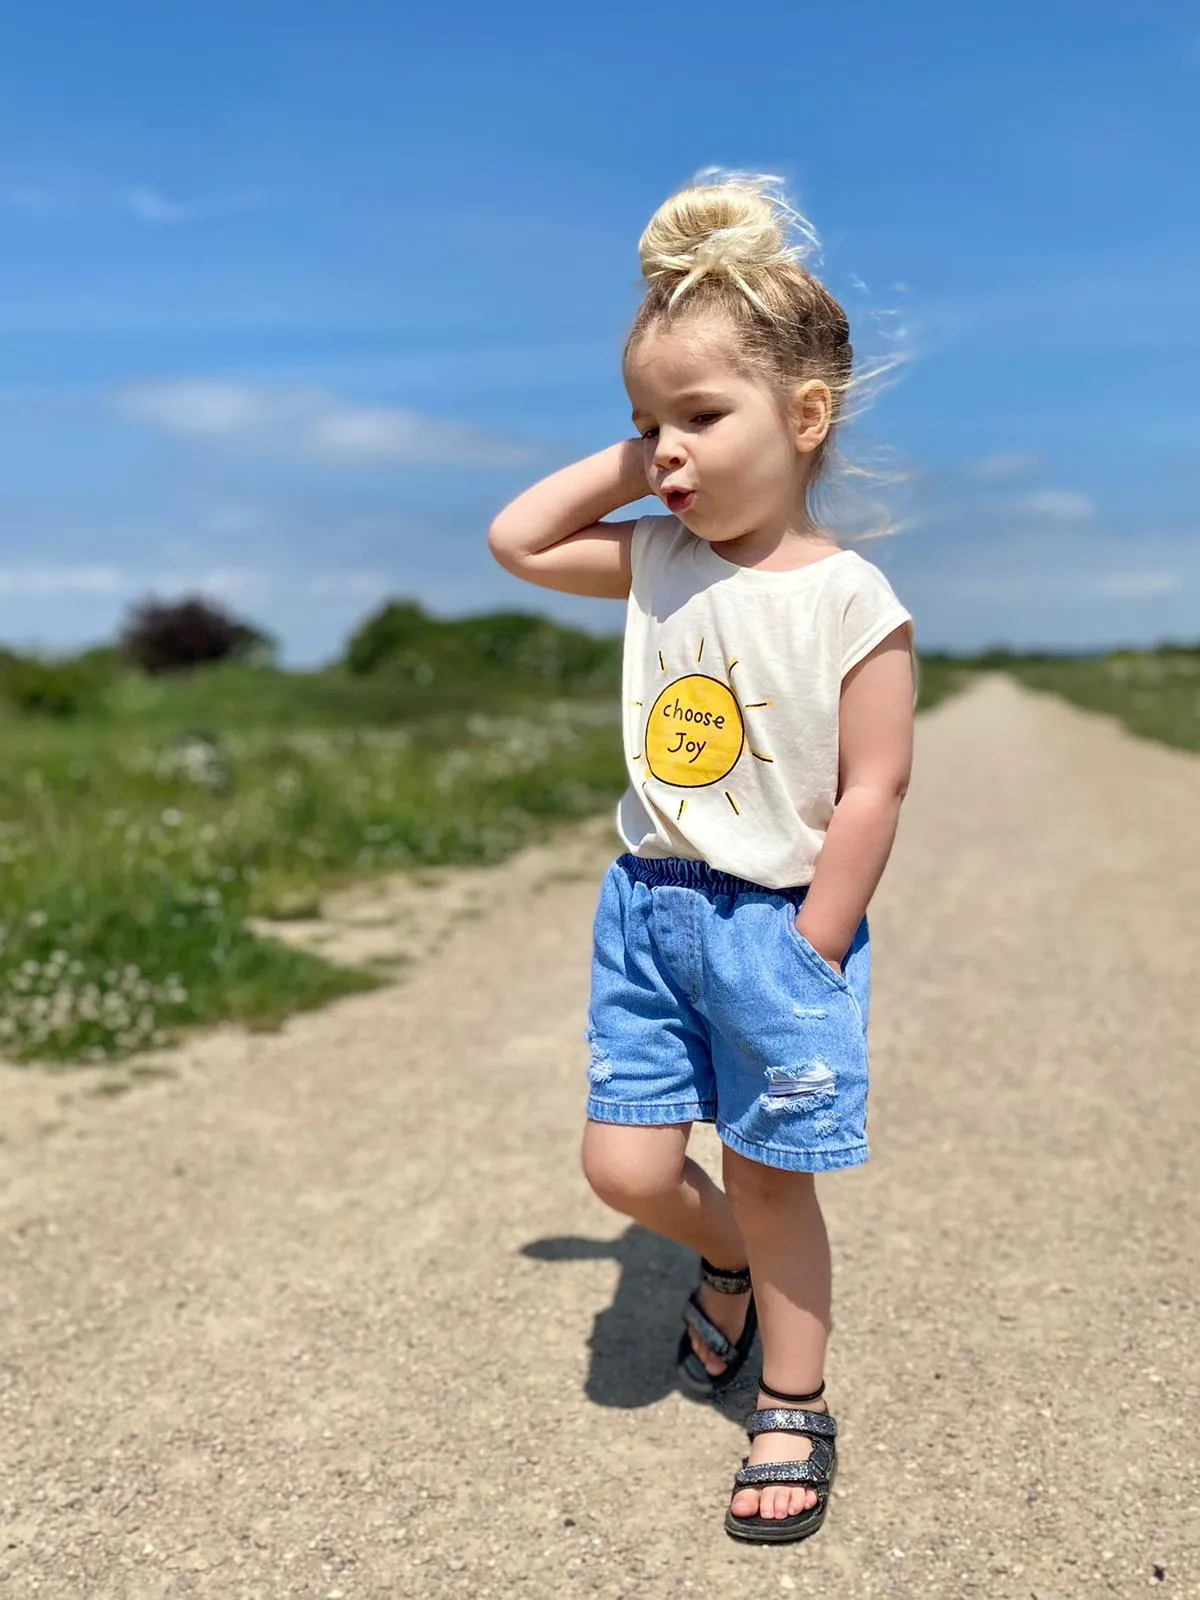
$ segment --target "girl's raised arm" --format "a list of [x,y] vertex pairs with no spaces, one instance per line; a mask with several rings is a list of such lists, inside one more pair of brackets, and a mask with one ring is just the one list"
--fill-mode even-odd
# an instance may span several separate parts
[[631,584],[630,547],[634,521],[602,522],[603,516],[648,494],[641,440],[627,440],[550,475],[522,493],[498,514],[489,531],[489,546],[498,563],[517,577],[547,588],[591,597],[625,599]]

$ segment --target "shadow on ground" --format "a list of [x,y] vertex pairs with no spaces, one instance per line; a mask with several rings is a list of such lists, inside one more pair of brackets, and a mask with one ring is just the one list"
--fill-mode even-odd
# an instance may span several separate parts
[[[590,1340],[591,1360],[584,1391],[590,1401],[601,1406],[624,1409],[642,1408],[662,1400],[675,1389],[675,1358],[682,1328],[681,1310],[697,1279],[696,1256],[634,1223],[616,1240],[595,1240],[574,1236],[547,1238],[530,1242],[520,1250],[525,1257],[550,1264],[614,1259],[621,1269],[612,1303],[596,1315]],[[715,1401],[716,1409],[739,1425],[753,1407],[759,1364],[757,1345],[739,1379]]]

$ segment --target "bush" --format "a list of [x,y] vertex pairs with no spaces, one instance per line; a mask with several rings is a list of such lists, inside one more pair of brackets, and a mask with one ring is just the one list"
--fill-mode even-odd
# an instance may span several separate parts
[[358,675],[370,674],[386,664],[400,668],[420,681],[432,678],[432,671],[425,674],[420,669],[428,664],[420,647],[428,646],[437,626],[418,603],[407,601],[389,601],[362,623],[349,640],[345,659],[348,670]]
[[0,688],[10,704],[19,711],[59,718],[73,717],[93,706],[102,682],[84,660],[23,658],[5,652],[0,663]]
[[450,621],[430,618],[417,602],[390,601],[365,620],[348,642],[345,663],[350,672],[363,676],[384,669],[423,687],[437,681],[440,687],[452,682],[537,682],[575,691],[613,689],[620,680],[620,641],[595,637],[541,617],[515,612],[498,613]]
[[246,660],[270,659],[274,646],[269,636],[204,598],[195,595],[172,604],[149,599],[134,607],[121,633],[121,651],[127,659],[152,675],[187,671],[201,665],[227,659]]
[[611,638],[600,638],[557,625],[545,618],[519,613],[497,613],[466,619],[455,625],[464,646],[478,661],[520,676],[536,678],[574,689],[602,689],[616,684],[619,667],[619,644]]

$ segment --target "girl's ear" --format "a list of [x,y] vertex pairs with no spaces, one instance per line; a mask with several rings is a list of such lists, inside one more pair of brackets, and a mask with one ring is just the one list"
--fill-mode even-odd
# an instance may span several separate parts
[[792,392],[790,409],[794,441],[799,454],[812,454],[823,444],[830,430],[833,414],[832,395],[828,385],[819,379],[811,379],[798,384]]

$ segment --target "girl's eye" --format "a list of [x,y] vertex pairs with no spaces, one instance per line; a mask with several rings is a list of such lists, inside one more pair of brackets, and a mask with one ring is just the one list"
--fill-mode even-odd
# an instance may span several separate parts
[[657,427],[651,427],[642,431],[641,436],[642,440],[652,440],[658,436],[659,430]]
[[713,412],[715,413],[704,413],[694,416],[692,420],[694,425],[705,426],[710,425],[720,419],[722,414]]

